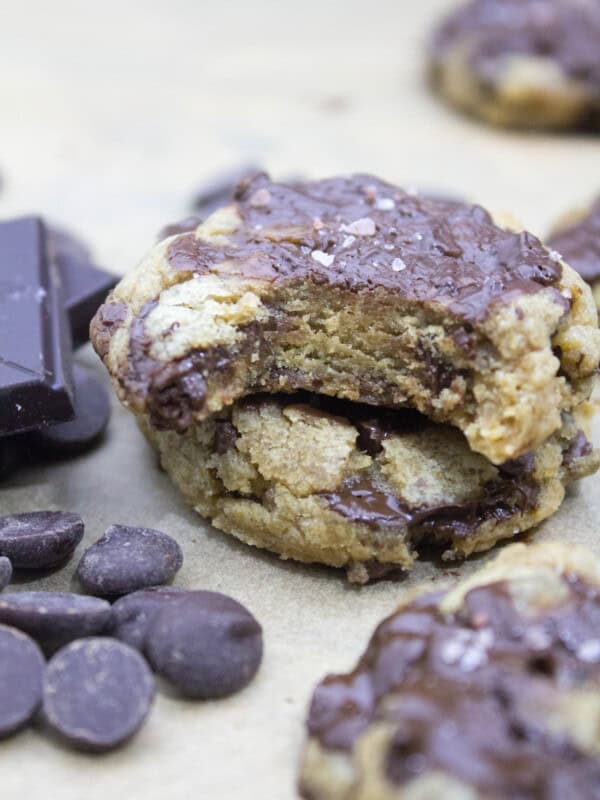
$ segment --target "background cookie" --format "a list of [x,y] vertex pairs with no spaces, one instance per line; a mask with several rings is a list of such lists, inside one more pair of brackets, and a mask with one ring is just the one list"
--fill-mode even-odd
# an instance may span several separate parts
[[193,232],[182,233],[157,244],[137,268],[121,281],[92,324],[92,339],[109,372],[121,400],[135,413],[146,415],[155,429],[181,432],[250,393],[306,390],[378,406],[415,408],[436,421],[450,423],[464,432],[471,448],[497,463],[524,455],[561,427],[560,411],[570,411],[590,395],[592,377],[600,359],[600,335],[591,293],[583,281],[530,234],[503,229],[481,207],[417,197],[370,176],[353,176],[285,186],[260,175],[239,185],[235,203],[215,213]]
[[156,430],[147,422],[142,426],[160,453],[162,465],[194,508],[216,526],[246,542],[274,551],[286,558],[346,567],[350,580],[364,582],[396,567],[411,568],[420,546],[435,544],[450,557],[470,555],[535,525],[558,509],[568,483],[597,469],[600,457],[587,441],[589,407],[582,408],[575,419],[565,415],[562,430],[529,455],[496,467],[481,455],[471,451],[462,433],[446,425],[437,425],[412,410],[388,412],[306,393],[296,396],[258,396],[239,403],[204,423],[197,423],[185,434]]
[[600,196],[587,210],[574,211],[558,221],[548,240],[548,244],[557,250],[561,255],[591,286],[597,306],[600,306]]
[[430,46],[430,65],[433,84],[444,97],[461,109],[497,125],[558,129],[584,127],[600,128],[600,6],[595,0],[580,2],[569,0],[469,0],[448,16],[435,33]]
[[326,676],[314,693],[307,722],[309,739],[303,757],[300,782],[302,796],[311,800],[339,800],[441,797],[462,800],[495,797],[596,797],[600,778],[597,737],[600,720],[600,643],[597,622],[600,615],[600,565],[586,550],[553,545],[532,546],[514,545],[474,576],[447,592],[425,587],[377,628],[364,655],[350,674]]

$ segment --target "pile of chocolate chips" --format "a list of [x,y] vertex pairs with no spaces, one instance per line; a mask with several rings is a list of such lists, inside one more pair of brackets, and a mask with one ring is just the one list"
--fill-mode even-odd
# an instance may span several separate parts
[[102,385],[91,373],[73,364],[73,350],[87,341],[90,321],[98,306],[116,282],[116,277],[96,268],[86,247],[69,234],[49,227],[38,217],[25,217],[0,223],[0,445],[0,479],[9,475],[23,462],[46,453],[71,454],[88,448],[100,438],[108,422],[110,407],[108,397]]
[[[140,729],[151,707],[155,691],[155,673],[184,697],[199,699],[220,698],[241,690],[252,680],[262,662],[262,627],[247,609],[231,597],[208,591],[193,591],[167,586],[184,563],[179,544],[165,533],[151,529],[114,525],[82,555],[75,575],[86,593],[27,591],[0,594],[0,736],[6,736],[24,727],[39,714],[46,726],[76,748],[103,752],[122,744]],[[84,522],[78,514],[56,511],[38,511],[0,517],[0,591],[9,583],[13,568],[21,570],[47,570],[61,566],[72,557],[84,534]]]

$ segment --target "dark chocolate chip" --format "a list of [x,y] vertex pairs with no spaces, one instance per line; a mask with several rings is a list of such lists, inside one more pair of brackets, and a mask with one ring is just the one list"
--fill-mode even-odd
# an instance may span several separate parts
[[0,555],[0,592],[9,584],[12,576],[12,565],[9,559]]
[[139,650],[143,648],[149,626],[154,620],[156,616],[165,606],[186,596],[188,592],[183,589],[168,587],[153,587],[134,592],[121,598],[114,603],[111,610],[111,615],[107,630],[109,634]]
[[8,437],[0,438],[0,480],[10,477],[18,468],[22,462],[22,453],[25,447],[23,436],[10,436]]
[[77,748],[98,751],[109,750],[125,742],[140,729],[150,709],[154,695],[154,678],[144,659],[137,651],[116,639],[95,637],[80,640],[67,645],[52,658],[46,669],[43,688],[43,708],[45,717],[50,727],[61,735]]
[[83,587],[92,594],[103,596],[113,596],[126,594],[141,589],[171,581],[182,565],[183,559],[181,548],[175,540],[166,534],[157,530],[119,525],[112,525],[107,530],[103,537],[85,551],[77,570],[77,575]]
[[22,632],[0,624],[0,737],[6,736],[16,731],[27,723],[37,711],[42,699],[42,684],[45,662],[42,654],[36,643]]
[[261,626],[248,610],[235,600],[219,593],[198,591],[165,606],[159,613],[148,629],[145,650],[151,664],[160,675],[171,683],[184,695],[191,698],[216,698],[232,694],[247,685],[256,673],[262,659],[263,647]]
[[74,400],[75,416],[71,421],[40,428],[32,437],[35,444],[45,449],[68,454],[84,451],[99,441],[107,426],[110,415],[110,403],[108,394],[101,382],[90,371],[75,365],[74,372],[75,394]]
[[0,594],[0,622],[18,629],[33,637],[47,653],[52,652],[74,640],[104,632],[111,614],[110,604],[105,600],[71,593],[36,591],[24,591]]
[[80,516],[74,513],[51,511],[36,511],[0,517],[0,554],[8,557],[16,569],[43,569],[61,564],[69,558],[82,538],[85,527]]

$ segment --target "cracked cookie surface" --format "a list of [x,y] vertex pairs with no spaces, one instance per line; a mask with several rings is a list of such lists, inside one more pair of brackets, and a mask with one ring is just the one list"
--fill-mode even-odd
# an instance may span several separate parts
[[590,290],[578,276],[530,234],[503,229],[480,207],[414,196],[370,176],[354,176],[286,186],[260,175],[239,185],[234,203],[212,215],[193,231],[180,233],[157,244],[136,269],[121,281],[92,323],[92,340],[109,371],[121,400],[156,429],[184,432],[247,395],[305,390],[382,407],[413,407],[437,422],[452,424],[464,433],[471,448],[498,465],[532,451],[561,428],[561,411],[570,412],[589,396],[593,375],[600,359],[600,335]]
[[567,484],[598,469],[600,456],[586,440],[590,410],[587,404],[579,409],[575,418],[564,414],[562,429],[532,453],[498,466],[471,450],[463,434],[450,426],[436,424],[413,410],[386,411],[303,392],[297,395],[251,397],[181,433],[157,430],[146,420],[141,426],[159,451],[162,465],[188,501],[201,515],[210,519],[215,526],[252,545],[269,549],[287,558],[346,568],[350,580],[362,583],[396,568],[410,569],[421,545],[436,546],[450,558],[468,556],[537,524],[561,506]]
[[483,569],[449,589],[421,588],[379,626],[353,672],[325,677],[314,693],[307,721],[308,739],[301,762],[300,795],[308,800],[490,800],[600,797],[600,566],[597,559],[584,549],[563,545],[511,545]]
[[449,15],[437,29],[430,46],[430,64],[433,84],[448,101],[459,108],[496,125],[555,129],[578,128],[600,128],[600,3],[595,0],[471,0]]

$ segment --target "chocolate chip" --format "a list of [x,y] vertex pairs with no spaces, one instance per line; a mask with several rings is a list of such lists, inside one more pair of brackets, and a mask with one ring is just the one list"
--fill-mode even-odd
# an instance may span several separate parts
[[61,564],[69,558],[82,538],[85,527],[80,516],[75,513],[51,511],[36,511],[0,517],[0,554],[10,558],[13,567],[21,569],[43,569]]
[[99,751],[111,749],[123,743],[139,730],[149,711],[154,697],[154,679],[145,661],[136,650],[114,639],[95,637],[73,642],[58,652],[47,665],[43,687],[43,711],[48,724],[77,748]]
[[77,575],[83,587],[92,594],[103,596],[123,595],[138,590],[170,581],[182,566],[183,558],[181,548],[175,540],[166,534],[152,529],[131,527],[120,525],[112,525],[107,530],[103,537],[85,551],[77,570]]
[[191,698],[215,698],[232,694],[247,685],[255,674],[261,662],[263,649],[261,626],[248,610],[235,600],[219,593],[198,591],[164,607],[148,629],[145,650],[151,664],[160,675],[170,682],[184,695]]
[[9,477],[17,470],[22,461],[21,455],[24,448],[23,437],[13,436],[0,438],[0,481]]
[[12,576],[12,565],[9,559],[0,555],[0,592],[9,584]]
[[69,593],[37,591],[24,591],[0,595],[0,622],[15,627],[33,637],[46,652],[53,652],[71,641],[103,632],[110,618],[111,606],[106,600]]
[[41,448],[67,454],[72,454],[86,450],[99,441],[107,426],[110,415],[110,403],[107,392],[101,382],[89,371],[77,365],[74,369],[75,392],[74,401],[75,416],[72,420],[55,425],[42,427],[32,435],[32,442]]
[[35,642],[22,632],[0,624],[0,737],[9,735],[25,725],[33,716],[39,707],[42,697],[42,681],[45,662],[42,654]]
[[107,631],[111,635],[139,650],[143,649],[146,636],[149,627],[157,615],[167,604],[180,599],[188,594],[187,590],[169,587],[153,587],[134,592],[119,599],[113,604]]

